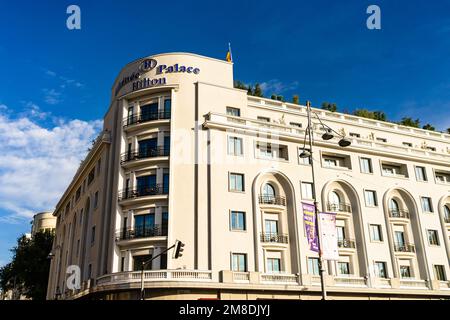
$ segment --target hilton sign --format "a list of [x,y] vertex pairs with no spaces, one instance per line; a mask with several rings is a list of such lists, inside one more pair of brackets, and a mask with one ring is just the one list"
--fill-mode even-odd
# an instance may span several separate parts
[[156,68],[156,75],[179,73],[196,74],[196,75],[200,73],[200,69],[195,67],[181,65],[177,63],[173,65],[169,66],[163,64],[159,65],[155,59],[148,58],[142,61],[139,65],[138,70],[132,73],[131,75],[123,77],[118,84],[115,91],[115,96],[126,84],[132,83],[132,91],[138,90],[155,86],[166,85],[166,77],[152,78],[141,78],[141,75],[150,71]]

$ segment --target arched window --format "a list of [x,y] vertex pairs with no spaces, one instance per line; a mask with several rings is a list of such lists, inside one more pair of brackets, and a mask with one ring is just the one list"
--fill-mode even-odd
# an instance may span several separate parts
[[341,201],[340,202],[340,197],[337,192],[333,191],[331,192],[330,192],[329,196],[329,200],[330,204],[332,204],[339,205]]
[[391,199],[389,205],[389,207],[392,213],[398,213],[400,209],[399,206],[398,202],[394,199]]
[[450,220],[450,209],[449,205],[444,205],[444,216],[446,220],[446,222],[449,222]]
[[273,186],[270,184],[268,183],[264,185],[263,190],[263,195],[268,198],[274,198],[275,196],[275,190]]

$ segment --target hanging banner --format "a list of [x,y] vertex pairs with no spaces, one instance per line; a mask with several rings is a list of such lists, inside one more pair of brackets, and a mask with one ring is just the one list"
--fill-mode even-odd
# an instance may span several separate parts
[[305,229],[308,243],[311,251],[319,252],[319,244],[317,235],[316,231],[315,206],[312,204],[302,202],[303,213],[304,219]]
[[319,215],[319,223],[322,257],[326,260],[339,260],[338,243],[337,239],[336,218],[336,213],[321,212]]

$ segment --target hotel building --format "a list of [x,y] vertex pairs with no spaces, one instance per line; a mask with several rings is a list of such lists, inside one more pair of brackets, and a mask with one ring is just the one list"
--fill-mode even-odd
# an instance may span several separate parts
[[[171,251],[153,260],[144,273],[145,299],[320,299],[320,284],[317,254],[309,250],[303,221],[302,202],[312,202],[312,165],[315,170],[317,199],[321,211],[336,213],[339,261],[326,261],[325,283],[330,299],[419,298],[450,298],[450,135],[313,108],[313,112],[325,123],[352,141],[351,147],[339,148],[336,138],[326,141],[320,139],[324,132],[317,118],[313,117],[314,150],[311,162],[298,156],[304,147],[307,123],[306,106],[246,95],[247,91],[233,88],[233,63],[188,53],[167,53],[143,58],[126,65],[112,86],[110,106],[104,118],[104,128],[57,205],[54,213],[57,223],[48,289],[48,299],[139,299],[142,262],[154,257],[180,239],[185,245],[182,257],[174,259]],[[81,289],[69,290],[66,283],[68,265],[79,265],[81,272]]]

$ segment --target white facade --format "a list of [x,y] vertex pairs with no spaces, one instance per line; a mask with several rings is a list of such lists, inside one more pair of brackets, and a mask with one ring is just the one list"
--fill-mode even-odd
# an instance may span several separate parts
[[[300,202],[311,202],[311,165],[299,157],[305,138],[306,110],[304,106],[249,96],[246,91],[233,88],[233,63],[185,53],[171,53],[152,56],[130,63],[121,71],[112,89],[111,105],[105,116],[104,131],[60,201],[55,212],[59,218],[55,248],[60,254],[52,262],[48,298],[54,298],[57,288],[68,299],[84,296],[111,299],[137,298],[140,277],[139,270],[140,262],[156,256],[178,239],[186,243],[182,257],[172,260],[172,253],[154,260],[145,275],[146,297],[151,298],[221,298],[252,299],[260,297],[316,298],[320,288],[316,271],[316,254],[308,249]],[[322,129],[315,117],[313,163],[316,173],[316,192],[321,210],[337,213],[339,232],[339,261],[327,262],[326,283],[331,297],[449,297],[450,164],[450,135],[406,127],[322,110],[312,109],[326,124],[352,140],[352,145],[344,149],[338,146],[336,139],[321,141]],[[71,293],[65,289],[63,270],[69,265],[81,263],[83,289]],[[84,187],[93,167],[99,174],[89,186]],[[82,242],[81,258],[74,258],[78,240]],[[88,222],[75,222],[82,212],[90,218]]]

